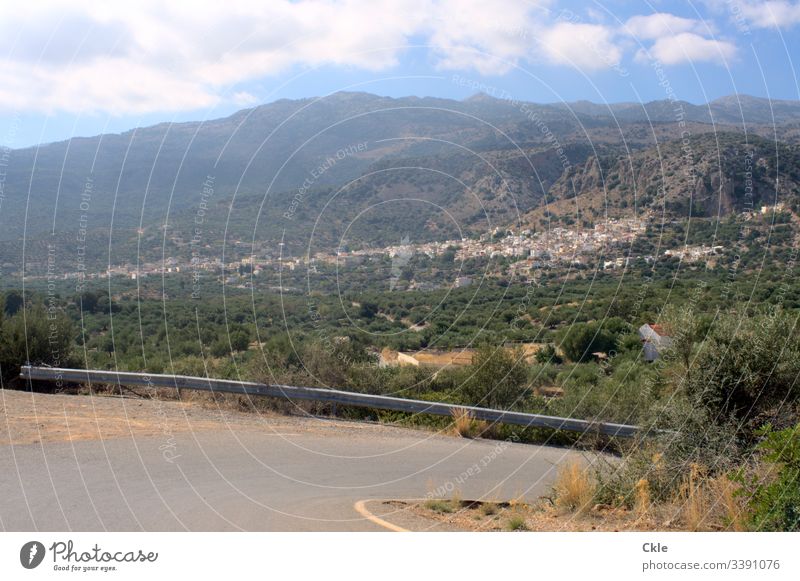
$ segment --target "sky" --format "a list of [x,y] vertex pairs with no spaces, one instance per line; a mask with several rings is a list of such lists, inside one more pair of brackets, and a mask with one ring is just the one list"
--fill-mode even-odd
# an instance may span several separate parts
[[800,61],[800,0],[589,1],[547,0],[263,0],[110,2],[106,0],[39,0],[32,2],[0,2],[0,145],[16,148],[81,136],[122,131],[162,122],[221,118],[240,109],[278,100],[323,96],[340,90],[363,91],[395,97],[411,95],[464,99],[478,92],[542,103],[583,100],[596,102],[649,101],[673,97],[700,104],[734,92],[779,99],[800,99],[796,61]]

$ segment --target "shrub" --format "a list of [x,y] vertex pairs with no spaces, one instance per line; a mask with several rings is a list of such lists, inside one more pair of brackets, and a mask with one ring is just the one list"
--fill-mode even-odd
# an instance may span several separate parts
[[519,515],[514,515],[509,518],[507,525],[508,530],[513,531],[522,531],[527,530],[526,522],[523,516]]
[[749,495],[748,505],[750,512],[748,520],[750,528],[759,531],[800,531],[800,424],[792,428],[775,431],[768,425],[759,431],[758,435],[764,438],[758,446],[769,469],[765,477],[746,480],[741,469],[733,478],[743,486],[743,492]]
[[74,329],[68,318],[60,310],[48,311],[44,304],[34,304],[20,310],[0,323],[0,370],[5,379],[18,376],[21,365],[28,362],[34,365],[42,364],[57,367],[69,367],[71,358],[74,335]]
[[[618,356],[624,359],[620,362],[613,361],[613,367],[601,366],[594,364],[576,364],[572,369],[563,372],[558,376],[565,395],[553,403],[553,414],[584,419],[592,419],[632,424],[639,422],[642,417],[646,416],[653,401],[650,393],[642,387],[653,372],[651,368],[631,360],[624,356]],[[603,373],[612,370],[610,377]]]
[[614,351],[619,334],[625,331],[618,319],[609,319],[605,325],[598,322],[574,324],[566,329],[560,334],[561,348],[567,358],[574,362],[580,362],[589,360],[595,352],[607,352]]
[[527,372],[523,354],[520,350],[508,351],[502,348],[496,348],[487,346],[479,349],[473,358],[472,364],[467,370],[468,376],[459,388],[465,403],[484,407],[506,409],[520,405],[526,388]]
[[534,364],[529,367],[528,374],[529,382],[532,387],[552,386],[556,383],[556,379],[558,375],[558,369],[555,365],[543,364]]
[[453,502],[443,499],[428,499],[424,504],[425,508],[432,511],[440,513],[447,514],[454,512]]
[[706,410],[693,406],[688,399],[675,396],[665,401],[654,403],[641,423],[647,435],[632,444],[630,449],[621,462],[607,462],[600,459],[596,473],[600,486],[597,497],[604,502],[612,504],[621,504],[631,507],[636,504],[636,484],[643,479],[647,481],[649,495],[653,503],[670,502],[679,495],[693,466],[702,466],[710,478],[724,474],[731,469],[740,458],[741,451],[737,443],[735,424],[714,425],[710,423]]
[[3,299],[3,311],[8,316],[13,316],[23,307],[25,302],[23,292],[16,290],[10,290],[5,295]]
[[561,364],[563,360],[558,354],[555,348],[552,344],[548,344],[537,351],[535,355],[535,361],[542,365],[552,364],[556,365]]
[[764,420],[760,416],[797,399],[800,392],[796,379],[800,372],[800,339],[795,331],[792,318],[777,313],[742,316],[729,315],[722,317],[706,339],[694,361],[691,372],[685,379],[686,391],[698,404],[708,408],[711,413],[710,419],[718,423],[727,421],[731,415],[745,422],[758,418],[761,424]]

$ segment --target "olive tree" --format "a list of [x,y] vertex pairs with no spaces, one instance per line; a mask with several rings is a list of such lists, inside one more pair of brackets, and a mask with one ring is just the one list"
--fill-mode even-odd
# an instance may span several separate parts
[[466,378],[460,387],[460,392],[467,404],[493,408],[507,409],[520,404],[527,386],[527,367],[521,350],[508,350],[501,347],[491,347],[487,346],[479,349],[474,356]]

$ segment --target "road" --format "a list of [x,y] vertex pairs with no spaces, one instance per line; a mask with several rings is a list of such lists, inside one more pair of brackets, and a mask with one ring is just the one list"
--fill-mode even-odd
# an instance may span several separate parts
[[73,441],[10,442],[0,446],[0,528],[7,530],[219,531],[238,530],[307,531],[368,531],[385,529],[358,512],[354,506],[359,500],[420,498],[440,487],[450,496],[456,491],[464,498],[506,500],[523,496],[531,500],[545,493],[559,463],[572,453],[563,449],[484,440],[470,440],[419,431],[330,420],[295,418],[288,420],[265,420],[255,425],[221,423],[219,427],[140,435]]

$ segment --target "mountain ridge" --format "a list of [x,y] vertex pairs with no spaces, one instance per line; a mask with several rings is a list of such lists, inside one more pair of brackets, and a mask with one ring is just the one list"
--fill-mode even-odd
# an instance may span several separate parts
[[[172,122],[167,121],[133,128],[118,132],[83,135],[22,147],[9,149],[16,152],[65,143],[74,140],[89,140],[105,137],[125,137],[142,131],[166,128],[196,127],[202,125],[214,125],[239,119],[260,110],[286,107],[299,109],[298,105],[308,105],[314,103],[366,97],[372,100],[395,102],[417,101],[421,102],[459,104],[489,103],[500,104],[510,104],[510,99],[492,96],[484,92],[479,92],[459,100],[441,97],[411,95],[399,97],[384,96],[362,91],[339,91],[327,95],[294,99],[284,98],[235,111],[229,115],[201,121],[195,120]],[[739,105],[769,107],[791,110],[792,120],[800,122],[800,100],[774,99],[743,94],[732,94],[719,97],[705,103],[692,103],[684,100],[672,101],[668,99],[652,100],[641,103],[626,102],[599,103],[588,100],[543,103],[532,101],[519,100],[519,104],[550,109],[568,108],[574,112],[597,111],[609,112],[642,109],[667,103],[685,106],[695,109],[713,108],[715,106],[729,110]],[[725,123],[725,119],[717,121]],[[784,118],[781,123],[788,122]]]
[[[457,235],[459,227],[471,230],[520,223],[540,211],[541,206],[584,195],[587,201],[607,192],[577,170],[593,174],[590,158],[621,160],[667,156],[667,166],[680,164],[682,137],[712,136],[696,141],[705,171],[712,172],[717,132],[734,133],[741,142],[777,133],[791,152],[800,139],[800,102],[772,102],[757,98],[730,95],[705,108],[666,100],[640,104],[522,104],[489,96],[458,101],[433,97],[394,98],[348,91],[324,98],[286,99],[239,111],[227,117],[201,122],[163,123],[126,132],[69,140],[35,148],[13,150],[4,185],[5,198],[0,219],[0,256],[19,264],[23,231],[30,247],[41,248],[51,235],[68,241],[81,232],[108,233],[109,262],[121,260],[146,237],[154,255],[166,238],[164,225],[184,224],[187,231],[201,210],[215,231],[203,231],[211,243],[226,235],[275,242],[277,234],[288,227],[290,239],[299,244],[313,231],[321,243],[336,246],[345,234],[378,245],[411,234],[418,240]],[[626,180],[623,169],[617,168],[620,183],[652,188],[658,167],[650,161],[641,165],[653,178]],[[741,122],[740,102],[746,118],[790,120],[780,125]],[[627,192],[611,186],[609,195],[621,203]],[[583,185],[573,194],[565,184],[568,178]],[[702,119],[729,119],[718,127]],[[682,108],[683,121],[676,120],[675,107]],[[204,192],[208,179],[213,183],[210,194]],[[794,184],[794,167],[787,174]],[[316,228],[314,220],[326,216]]]

